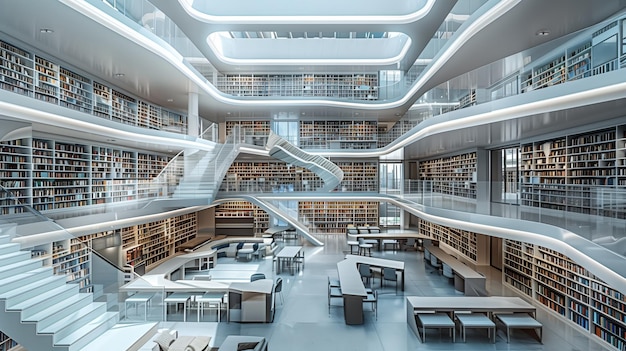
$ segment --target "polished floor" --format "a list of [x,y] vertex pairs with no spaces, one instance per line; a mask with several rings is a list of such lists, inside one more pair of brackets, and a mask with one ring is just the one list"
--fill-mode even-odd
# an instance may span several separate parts
[[[563,351],[616,350],[597,341],[587,333],[538,307],[537,319],[544,324],[543,343],[539,343],[530,332],[517,330],[512,333],[511,342],[507,343],[503,330],[498,331],[495,345],[489,341],[485,330],[468,330],[466,344],[459,340],[453,344],[447,333],[427,329],[427,343],[422,343],[409,328],[406,321],[405,296],[452,296],[457,295],[450,281],[424,264],[422,253],[414,251],[387,252],[373,252],[374,256],[405,261],[406,271],[406,290],[396,293],[393,284],[381,289],[377,278],[373,288],[379,289],[378,318],[365,306],[365,321],[364,325],[350,326],[345,324],[340,300],[334,300],[329,314],[327,303],[327,276],[336,276],[336,263],[343,259],[347,248],[343,235],[319,236],[325,243],[324,247],[305,246],[306,267],[303,271],[293,276],[288,273],[280,274],[284,281],[284,303],[277,302],[274,323],[217,323],[215,313],[211,322],[161,322],[160,327],[177,329],[180,335],[211,335],[210,347],[218,347],[227,335],[251,335],[267,337],[271,351],[302,351],[335,350],[350,351],[459,350],[528,350]],[[488,288],[491,295],[511,295],[509,291],[502,287],[499,271],[487,267],[483,273],[489,277]],[[277,275],[272,272],[272,260],[268,259],[236,264],[246,271],[258,270],[275,279]],[[232,259],[224,258],[219,260],[217,264],[233,264]],[[151,350],[154,344],[150,341],[141,350]],[[293,245],[301,243],[286,243]]]

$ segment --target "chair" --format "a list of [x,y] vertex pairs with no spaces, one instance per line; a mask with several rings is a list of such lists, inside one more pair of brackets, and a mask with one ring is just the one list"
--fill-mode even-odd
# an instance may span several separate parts
[[340,287],[331,287],[331,284],[330,277],[328,277],[328,306],[329,314],[330,316],[331,300],[331,299],[336,298],[340,298],[343,302],[343,295]]
[[274,288],[274,294],[280,294],[281,300],[281,304],[285,303],[284,302],[283,293],[282,295],[283,279],[280,277],[279,276],[276,280]]
[[375,314],[375,319],[377,320],[377,309],[378,294],[376,290],[372,291],[371,290],[367,292],[367,296],[364,300],[363,298],[363,303],[370,303],[371,305],[372,310]]
[[392,268],[387,267],[383,267],[382,275],[381,280],[381,286],[384,286],[384,282],[387,281],[393,281],[395,284],[395,290],[397,295],[398,280],[396,272],[396,270]]
[[332,278],[328,277],[328,280],[329,286],[334,287],[340,287],[340,281],[338,279],[334,278]]
[[358,265],[359,274],[360,272],[361,279],[365,278],[368,285],[371,286],[371,281],[369,281],[373,278],[373,274],[371,269],[369,265],[367,264],[362,263]]
[[250,282],[255,282],[253,281],[264,279],[266,278],[265,274],[261,273],[253,273],[250,278]]
[[366,243],[364,239],[363,238],[359,238],[358,240],[359,244],[359,255],[364,255],[367,250],[368,256],[371,256],[371,250],[373,246],[372,244]]
[[387,246],[389,246],[390,245],[393,252],[397,252],[395,251],[399,248],[399,244],[398,240],[392,239],[385,239],[383,240],[382,241],[382,246],[383,250],[387,250]]

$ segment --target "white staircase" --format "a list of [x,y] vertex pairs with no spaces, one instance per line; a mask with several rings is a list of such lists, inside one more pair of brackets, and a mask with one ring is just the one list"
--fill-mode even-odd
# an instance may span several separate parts
[[29,251],[20,251],[20,244],[11,243],[9,235],[0,235],[0,329],[29,351],[49,350],[70,351],[81,350],[92,341],[117,324],[119,319],[119,312],[108,312],[106,304],[102,302],[94,302],[91,293],[80,293],[77,284],[66,284],[66,276],[54,275],[51,267],[42,267],[41,259],[31,258]]

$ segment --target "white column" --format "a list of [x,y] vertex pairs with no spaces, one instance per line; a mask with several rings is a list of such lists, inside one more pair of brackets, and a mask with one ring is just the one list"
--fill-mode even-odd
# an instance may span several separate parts
[[188,122],[188,135],[196,137],[199,136],[199,121],[198,104],[199,106],[198,97],[198,87],[190,83],[188,98],[188,114],[187,118]]

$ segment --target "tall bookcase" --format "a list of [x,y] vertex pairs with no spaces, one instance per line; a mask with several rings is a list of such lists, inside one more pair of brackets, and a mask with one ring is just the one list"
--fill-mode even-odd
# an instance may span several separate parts
[[17,139],[0,142],[0,182],[5,188],[11,192],[13,199],[0,198],[0,214],[10,214],[24,211],[24,207],[16,207],[15,199],[20,203],[30,203],[31,191],[31,162],[30,139]]
[[620,218],[626,218],[626,199],[620,186],[626,185],[626,126],[619,125],[614,127],[552,139],[522,144],[521,168],[522,190],[521,197],[523,205]]
[[528,297],[532,299],[586,331],[591,333],[620,350],[626,348],[626,299],[622,293],[612,288],[578,264],[563,254],[541,246],[510,240],[504,240],[504,266],[503,277],[504,283]]
[[259,207],[247,201],[231,201],[218,205],[215,210],[216,224],[216,231],[219,225],[219,219],[224,219],[224,221],[233,218],[243,218],[245,217],[252,218],[253,226],[253,233],[255,236],[263,234],[270,226],[268,213],[263,210]]
[[476,184],[477,162],[477,155],[475,151],[463,154],[422,161],[419,164],[420,181],[432,182],[432,191],[434,192],[464,197],[471,198],[476,198]]
[[187,132],[187,117],[183,115],[146,102],[124,93],[107,84],[93,80],[67,67],[62,67],[54,61],[32,53],[4,41],[0,41],[0,89],[6,90],[71,109],[114,121],[152,129],[161,129],[183,134]]

